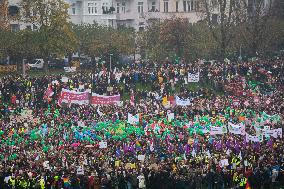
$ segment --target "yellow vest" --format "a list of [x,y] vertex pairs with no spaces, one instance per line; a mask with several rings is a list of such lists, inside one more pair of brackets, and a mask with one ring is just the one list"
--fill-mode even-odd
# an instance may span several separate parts
[[10,178],[11,185],[14,186],[15,186],[15,179]]
[[44,189],[45,187],[45,183],[44,179],[40,179],[40,185],[41,189]]
[[241,187],[246,185],[247,179],[246,178],[242,178],[240,181],[239,185],[241,186]]

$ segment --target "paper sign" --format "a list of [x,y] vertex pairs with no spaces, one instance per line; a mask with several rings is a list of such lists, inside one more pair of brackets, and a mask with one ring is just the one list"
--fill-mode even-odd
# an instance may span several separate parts
[[145,155],[138,155],[138,160],[140,161],[144,161],[145,159]]
[[76,72],[76,67],[64,67],[64,71],[69,73],[70,72]]
[[220,161],[221,167],[225,167],[229,165],[228,160],[229,159],[224,159]]
[[84,175],[84,171],[83,167],[79,166],[77,169],[77,175]]
[[67,83],[69,79],[68,78],[68,77],[63,76],[61,79],[61,80],[63,83]]
[[131,169],[135,169],[136,168],[136,164],[135,163],[131,163],[131,167],[130,165]]
[[168,121],[171,122],[174,118],[174,113],[169,113],[167,114],[168,118]]
[[120,161],[115,161],[115,167],[119,167],[120,165]]
[[99,147],[100,149],[107,148],[107,142],[99,142]]

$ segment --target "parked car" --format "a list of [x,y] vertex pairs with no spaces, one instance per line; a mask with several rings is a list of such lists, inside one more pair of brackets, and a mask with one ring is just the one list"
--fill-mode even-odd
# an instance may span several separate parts
[[30,62],[32,63],[28,63],[28,66],[32,69],[43,69],[44,67],[44,63],[43,59],[35,59]]
[[64,60],[62,59],[53,59],[49,61],[48,64],[49,68],[63,69],[64,65]]

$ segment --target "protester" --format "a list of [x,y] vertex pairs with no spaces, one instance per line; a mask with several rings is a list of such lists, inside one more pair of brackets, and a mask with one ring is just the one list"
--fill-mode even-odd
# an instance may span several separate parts
[[[101,188],[138,189],[151,188],[155,189],[216,188],[247,188],[269,188],[283,186],[284,151],[282,138],[283,120],[283,78],[283,60],[271,61],[260,60],[255,62],[233,63],[228,64],[220,63],[206,64],[200,61],[193,64],[184,63],[175,65],[167,61],[161,64],[150,62],[130,65],[126,68],[116,68],[111,71],[104,67],[97,67],[93,73],[84,72],[63,76],[23,77],[11,75],[1,78],[0,83],[1,114],[0,127],[0,155],[1,167],[0,188],[62,188],[66,189]],[[190,89],[191,83],[198,83],[202,86],[207,86],[194,91]]]

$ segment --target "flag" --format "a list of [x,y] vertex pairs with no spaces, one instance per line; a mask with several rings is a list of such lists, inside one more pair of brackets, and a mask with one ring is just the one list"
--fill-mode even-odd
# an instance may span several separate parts
[[135,101],[134,94],[132,92],[130,99],[130,103],[133,107],[135,105]]
[[249,182],[247,181],[245,189],[251,189]]
[[54,93],[51,87],[48,87],[46,91],[45,90],[44,98],[46,99],[52,96],[53,96]]

